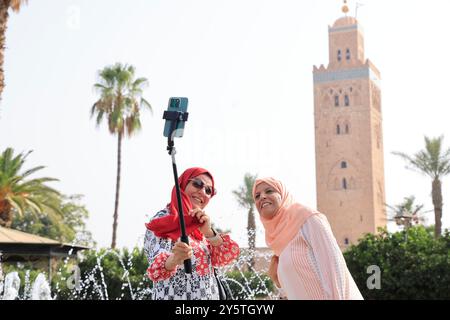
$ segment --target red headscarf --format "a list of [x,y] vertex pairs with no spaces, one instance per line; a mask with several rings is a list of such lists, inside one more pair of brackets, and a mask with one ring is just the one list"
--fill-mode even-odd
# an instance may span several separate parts
[[[197,229],[201,224],[196,217],[188,216],[188,212],[193,209],[192,204],[189,198],[184,191],[190,179],[192,179],[202,174],[206,174],[211,178],[213,190],[214,190],[214,181],[213,177],[206,169],[196,167],[185,170],[178,180],[180,188],[184,219],[186,228],[186,233],[196,239],[200,240],[203,238],[203,234]],[[169,209],[169,215],[160,218],[154,219],[149,223],[146,224],[147,229],[153,231],[156,236],[163,238],[169,238],[176,242],[180,238],[181,234],[179,220],[178,205],[176,193],[176,187],[174,186],[172,190],[171,201],[167,206]]]

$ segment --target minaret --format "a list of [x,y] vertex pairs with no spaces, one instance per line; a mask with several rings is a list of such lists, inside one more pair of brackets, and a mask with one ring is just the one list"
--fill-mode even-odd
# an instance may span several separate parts
[[348,245],[356,243],[365,233],[376,233],[378,227],[386,227],[384,168],[382,129],[380,74],[378,70],[369,60],[365,59],[363,30],[356,19],[346,15],[349,11],[345,0],[343,10],[345,16],[337,20],[329,29],[329,63],[326,68],[322,65],[318,68],[314,66],[313,74],[314,82],[315,134],[316,158],[316,185],[318,210],[326,214],[341,249],[345,249]]

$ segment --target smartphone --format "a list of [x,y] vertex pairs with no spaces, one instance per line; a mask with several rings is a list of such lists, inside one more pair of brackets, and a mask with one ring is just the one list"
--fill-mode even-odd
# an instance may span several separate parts
[[[188,102],[188,98],[182,97],[173,97],[169,99],[169,102],[167,111],[186,113],[187,112]],[[178,121],[176,126],[175,131],[172,135],[173,135],[173,138],[178,137],[182,137],[184,132],[185,122],[186,121]],[[165,126],[164,129],[164,136],[168,138],[171,133],[172,127],[174,120],[166,120]]]

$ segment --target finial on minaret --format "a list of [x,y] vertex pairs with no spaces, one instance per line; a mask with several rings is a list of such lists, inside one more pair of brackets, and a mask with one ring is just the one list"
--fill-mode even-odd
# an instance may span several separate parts
[[344,5],[342,7],[342,11],[346,16],[349,11],[349,7],[347,5],[347,0],[344,0]]

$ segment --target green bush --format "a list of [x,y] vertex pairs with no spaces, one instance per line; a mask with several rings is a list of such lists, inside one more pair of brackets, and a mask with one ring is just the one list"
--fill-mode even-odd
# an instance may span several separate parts
[[263,274],[256,273],[251,271],[242,271],[236,270],[234,271],[228,272],[225,274],[225,278],[232,292],[234,299],[242,300],[258,298],[264,298],[274,291],[274,287],[273,283],[267,275]]
[[142,249],[134,248],[131,252],[127,249],[119,250],[102,249],[98,251],[93,250],[84,252],[84,257],[78,265],[80,269],[81,281],[81,290],[71,289],[67,287],[67,282],[74,284],[69,278],[74,276],[74,272],[67,267],[60,269],[59,276],[54,281],[54,287],[57,287],[58,299],[96,300],[107,299],[111,300],[150,299],[150,289],[152,285],[146,274],[148,263],[144,253]]
[[[378,235],[368,234],[356,245],[350,247],[344,254],[348,267],[362,294],[365,299],[450,299],[450,234],[448,230],[443,236],[435,240],[433,228],[425,228],[420,226],[411,228],[406,232],[389,233],[383,228]],[[379,266],[381,273],[381,289],[368,289],[367,280],[372,274],[367,272],[367,268],[372,265]]]

